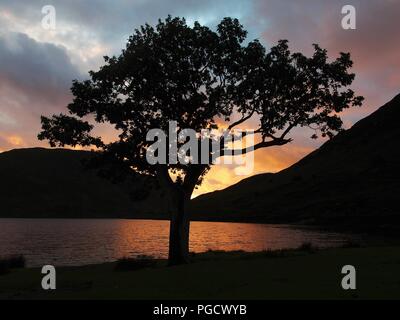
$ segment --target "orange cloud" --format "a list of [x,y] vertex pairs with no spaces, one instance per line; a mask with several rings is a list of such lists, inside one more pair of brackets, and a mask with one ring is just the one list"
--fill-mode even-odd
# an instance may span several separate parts
[[19,147],[23,146],[25,144],[23,138],[19,136],[15,135],[14,136],[10,136],[6,138],[7,142],[14,146]]

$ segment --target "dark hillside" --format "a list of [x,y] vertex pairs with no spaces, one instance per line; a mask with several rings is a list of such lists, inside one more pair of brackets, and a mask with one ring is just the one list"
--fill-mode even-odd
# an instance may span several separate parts
[[121,184],[114,184],[107,180],[98,176],[96,171],[84,169],[82,161],[90,156],[90,152],[59,149],[30,148],[32,149],[17,149],[6,152],[0,153],[0,217],[127,217],[153,217],[155,212],[162,212],[162,202],[153,200],[159,195],[152,194],[153,201],[149,199],[143,202],[135,202],[130,199],[129,190],[135,190],[131,182],[125,182]]
[[291,167],[276,174],[263,174],[251,177],[225,189],[200,196],[193,201],[193,216],[215,220],[234,220],[274,222],[295,222],[338,225],[356,227],[381,227],[400,224],[400,203],[399,199],[400,189],[400,94],[391,101],[369,116],[355,124],[351,129],[343,132]]

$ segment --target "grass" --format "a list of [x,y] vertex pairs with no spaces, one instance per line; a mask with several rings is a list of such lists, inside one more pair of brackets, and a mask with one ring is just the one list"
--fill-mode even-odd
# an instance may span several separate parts
[[150,256],[143,255],[139,255],[139,256],[134,258],[124,257],[118,260],[115,264],[115,270],[118,271],[132,271],[141,269],[146,268],[153,267],[157,265],[157,260]]
[[342,248],[360,248],[364,246],[361,243],[354,240],[347,240],[342,246]]
[[12,255],[14,256],[4,257],[0,258],[0,275],[5,274],[9,272],[13,269],[22,268],[24,268],[26,263],[24,256],[20,255]]
[[[43,276],[38,268],[28,269],[16,269],[0,277],[0,299],[400,299],[400,247],[353,247],[313,250],[307,245],[302,245],[299,249],[257,252],[251,253],[240,251],[235,252],[211,251],[200,254],[192,254],[192,263],[181,266],[166,267],[166,260],[142,259],[131,260],[123,259],[119,262],[77,267],[57,267],[57,289],[53,291],[42,291],[40,284]],[[349,264],[355,266],[357,273],[357,289],[345,291],[341,287],[342,276],[341,271],[343,266]],[[133,268],[133,271],[118,272],[122,270]]]

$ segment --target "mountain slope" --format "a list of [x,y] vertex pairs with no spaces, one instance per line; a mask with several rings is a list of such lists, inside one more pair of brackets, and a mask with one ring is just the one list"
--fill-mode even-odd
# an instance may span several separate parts
[[[391,101],[369,116],[336,137],[291,167],[276,174],[262,174],[245,179],[229,188],[200,196],[191,202],[192,220],[240,221],[319,224],[347,226],[352,228],[378,226],[400,226],[400,162],[399,142],[400,138],[400,94]],[[165,214],[165,200],[155,191],[145,201],[133,202],[128,194],[138,186],[128,182],[117,185],[97,176],[95,172],[83,169],[82,160],[90,156],[90,152],[61,149],[32,148],[15,150],[0,153],[0,217],[72,217],[91,218],[95,217],[120,218],[168,218]]]
[[129,193],[136,186],[131,182],[125,182],[121,184],[114,184],[107,180],[98,176],[95,171],[84,169],[82,161],[90,156],[90,152],[59,149],[30,148],[32,149],[17,149],[6,152],[0,153],[0,217],[72,217],[90,218],[95,217],[125,217],[144,218],[160,217],[156,213],[162,212],[162,203],[157,194],[152,194],[151,198],[140,202],[135,202],[131,200]]
[[351,129],[343,132],[291,167],[276,174],[262,174],[251,177],[225,189],[200,196],[192,201],[192,218],[205,218],[213,220],[237,220],[267,222],[295,222],[337,225],[364,226],[400,224],[400,204],[399,200],[400,188],[400,124],[400,94],[391,101],[369,116],[355,124]]

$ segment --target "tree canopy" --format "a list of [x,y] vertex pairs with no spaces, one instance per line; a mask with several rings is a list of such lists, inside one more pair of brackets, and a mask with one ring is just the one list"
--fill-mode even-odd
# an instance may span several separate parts
[[[72,91],[74,99],[68,106],[69,114],[54,115],[50,118],[42,117],[42,131],[38,136],[41,140],[48,139],[51,146],[94,146],[101,151],[103,157],[141,173],[156,175],[163,171],[164,176],[171,170],[181,174],[175,183],[184,183],[184,178],[193,168],[197,168],[192,179],[197,185],[210,165],[180,164],[171,164],[164,166],[151,165],[146,160],[146,152],[152,142],[146,141],[146,135],[151,129],[158,128],[167,132],[169,121],[176,121],[178,129],[190,128],[199,131],[203,129],[215,129],[224,125],[232,129],[255,117],[259,124],[254,130],[259,137],[253,149],[285,144],[291,141],[288,135],[294,127],[308,127],[314,130],[313,139],[319,135],[331,137],[343,128],[338,113],[352,106],[360,106],[363,98],[355,95],[348,87],[354,79],[354,74],[349,72],[352,65],[349,53],[341,53],[337,59],[329,61],[327,51],[315,44],[313,56],[307,57],[301,53],[291,53],[286,40],[281,40],[268,51],[257,39],[245,44],[247,33],[237,19],[226,18],[213,30],[196,22],[190,27],[184,19],[169,17],[154,27],[147,24],[136,30],[119,56],[104,57],[105,63],[98,71],[89,71],[90,79],[82,81],[73,80]],[[108,123],[113,125],[119,134],[119,140],[106,144],[101,138],[90,135],[95,123]],[[223,155],[228,146],[222,141],[218,155]]]

